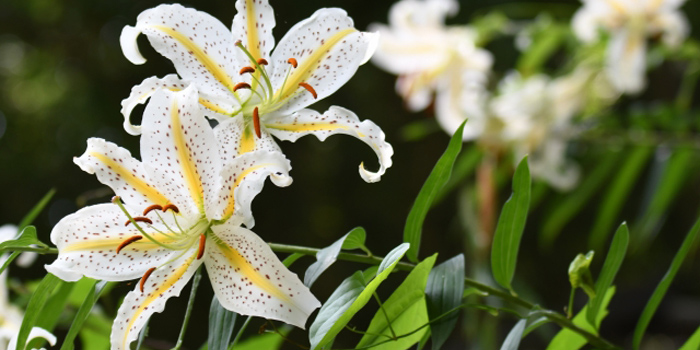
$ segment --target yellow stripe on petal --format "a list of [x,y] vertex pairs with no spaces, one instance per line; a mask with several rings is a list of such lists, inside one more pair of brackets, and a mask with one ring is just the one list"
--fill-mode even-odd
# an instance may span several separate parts
[[[124,236],[124,237],[104,239],[90,239],[85,241],[73,243],[61,248],[60,251],[63,253],[78,251],[84,251],[107,250],[115,249],[130,236]],[[129,244],[129,249],[136,247],[146,249],[154,249],[162,247],[147,239],[142,239],[142,240]],[[159,242],[166,244],[173,243],[174,240],[162,234],[153,234],[152,237]]]
[[195,57],[214,77],[218,81],[227,88],[232,91],[235,84],[227,73],[207,54],[196,44],[193,41],[186,37],[181,33],[168,27],[159,25],[154,25],[149,27],[151,27],[161,31],[167,34],[180,43],[187,49],[189,53]]
[[294,304],[289,298],[289,296],[278,289],[270,280],[263,276],[249,263],[245,257],[240,254],[237,250],[225,243],[218,240],[216,240],[217,244],[222,250],[222,252],[232,266],[240,269],[240,273],[246,277],[255,285],[278,299]]
[[243,179],[251,173],[261,168],[271,165],[272,164],[262,164],[248,168],[240,174],[239,174],[235,180],[230,193],[230,200],[226,209],[224,213],[224,217],[228,219],[234,214],[235,208],[235,198],[234,193],[236,188],[238,188]]
[[[331,131],[341,129],[346,130],[350,130],[349,126],[336,124],[326,123],[300,123],[298,124],[272,124],[266,125],[266,127],[279,130],[293,132],[302,132],[325,131]],[[365,135],[361,133],[356,132],[359,137],[364,137]]]
[[182,266],[178,267],[162,284],[156,286],[155,289],[150,292],[142,304],[140,304],[130,319],[124,336],[123,345],[123,349],[129,349],[128,345],[127,338],[134,323],[142,312],[165,292],[169,290],[174,284],[178,282],[188,269],[197,256],[196,250],[185,262]]
[[256,60],[261,58],[259,46],[258,27],[256,22],[255,5],[255,0],[246,0],[246,9],[247,31],[247,41],[248,43],[247,48],[250,53]]
[[253,151],[255,148],[255,138],[252,132],[247,128],[242,132],[239,147],[239,152],[238,150],[239,155],[245,154],[245,153]]
[[163,205],[170,203],[168,199],[155,189],[149,185],[142,179],[110,158],[100,153],[94,152],[88,152],[89,155],[96,158],[120,177],[123,179],[137,191],[149,199],[153,203]]
[[190,196],[200,209],[203,208],[203,189],[199,174],[197,172],[196,165],[190,161],[189,149],[185,139],[180,121],[179,110],[176,99],[174,99],[171,108],[171,122],[173,134],[173,140],[180,166],[181,166],[184,179],[190,192]]
[[342,30],[336,33],[325,41],[325,43],[313,51],[310,56],[306,57],[302,64],[292,71],[282,91],[276,91],[275,95],[275,99],[282,100],[287,98],[299,89],[299,83],[304,82],[313,74],[320,61],[322,60],[335,45],[348,35],[358,30],[351,28],[348,29]]

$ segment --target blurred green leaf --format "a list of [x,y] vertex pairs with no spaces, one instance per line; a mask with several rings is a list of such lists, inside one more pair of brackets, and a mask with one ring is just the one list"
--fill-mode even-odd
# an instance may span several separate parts
[[343,281],[323,305],[309,329],[310,349],[318,349],[329,343],[345,326],[358,311],[365,306],[377,288],[390,274],[408,249],[410,244],[403,243],[390,252],[381,263],[376,275],[369,283],[365,283],[363,272],[358,271]]
[[51,200],[55,193],[55,189],[51,189],[30,211],[19,223],[18,228],[21,231],[27,226],[33,223],[36,218]]
[[[430,272],[425,290],[427,301],[427,306],[429,319],[433,320],[447,312],[461,305],[464,292],[465,262],[464,255],[460,254],[444,262],[437,266]],[[430,324],[430,328],[432,335],[432,349],[436,350],[440,349],[451,333],[456,325],[458,317],[458,313],[454,313]]]
[[698,328],[688,340],[679,350],[696,350],[700,349],[700,328]]
[[21,252],[19,251],[15,251],[3,262],[5,263],[1,266],[0,267],[0,274],[4,272],[5,270],[12,262],[14,260],[19,256]]
[[355,246],[364,248],[364,241],[366,234],[363,228],[357,228],[352,230],[335,242],[329,246],[320,250],[316,254],[316,261],[308,267],[304,275],[304,285],[310,288],[319,276],[336,261],[336,259],[342,248],[345,247],[345,241],[350,238],[349,246],[353,247]]
[[[88,281],[91,286],[90,290],[79,309],[74,318],[70,328],[61,346],[60,350],[70,350],[74,349],[74,341],[79,332],[83,331],[83,325],[88,318],[93,307],[108,284],[108,281],[100,281],[84,278],[80,280]],[[93,349],[84,344],[83,348]]]
[[278,330],[282,334],[272,333],[272,332],[259,335],[253,336],[237,344],[229,350],[275,350],[280,348],[284,341],[284,337],[290,332],[291,328],[285,327]]
[[432,134],[438,132],[442,130],[434,118],[427,119],[423,118],[406,124],[399,130],[400,138],[406,142],[410,142],[419,141]]
[[591,299],[596,295],[595,287],[590,269],[590,265],[594,256],[594,251],[590,251],[585,255],[579,253],[569,266],[568,273],[571,286],[574,289],[581,288],[588,294]]
[[646,329],[658,307],[675,277],[689,251],[700,231],[700,220],[698,220],[688,233],[673,260],[669,269],[656,288],[646,305],[641,315],[635,328],[633,339],[633,348],[638,350]]
[[589,304],[586,316],[589,323],[594,326],[603,303],[603,294],[612,284],[620,268],[625,257],[629,241],[629,231],[626,223],[622,223],[618,229],[611,244],[600,274],[595,285],[595,295]]
[[546,20],[541,20],[535,23],[537,27],[539,23],[539,28],[533,28],[532,42],[521,56],[517,63],[517,69],[524,78],[528,77],[541,71],[543,66],[563,43],[568,31],[568,26],[556,24],[550,19]]
[[21,232],[21,233],[17,239],[7,241],[0,243],[0,254],[1,254],[7,251],[11,251],[17,248],[25,248],[30,246],[34,244],[44,248],[48,246],[37,239],[36,228],[33,226],[26,226]]
[[510,331],[500,349],[503,350],[517,350],[520,344],[524,330],[526,325],[527,319],[520,319],[516,324]]
[[[68,302],[70,296],[76,284],[75,282],[67,282],[59,284],[58,288],[52,294],[43,308],[41,317],[37,319],[35,326],[42,328],[50,332],[54,330],[59,319]],[[40,338],[29,341],[28,348],[40,348],[47,342],[43,339]]]
[[519,247],[526,221],[529,207],[531,183],[527,157],[526,155],[520,162],[516,169],[513,179],[513,193],[504,205],[500,216],[494,237],[491,255],[491,261],[493,274],[496,281],[502,286],[512,291],[511,283],[516,267]]
[[402,283],[383,304],[383,309],[378,310],[373,317],[365,334],[355,348],[372,346],[376,350],[386,349],[391,350],[407,349],[420,340],[427,331],[427,327],[409,336],[389,342],[383,342],[392,336],[392,328],[396,335],[406,334],[428,323],[428,316],[425,298],[425,290],[429,274],[435,262],[437,254],[435,254],[420,263],[413,269]]
[[418,255],[421,239],[423,223],[434,199],[449,180],[456,158],[460,152],[462,147],[462,134],[465,123],[460,126],[452,137],[446,150],[435,165],[419,193],[410,211],[406,221],[403,238],[404,242],[410,243],[410,248],[406,255],[408,259],[414,262],[418,262]]
[[[569,329],[561,329],[549,344],[546,350],[577,350],[586,345],[587,341],[583,336]],[[595,330],[599,328],[602,321],[608,314],[607,308],[610,301],[615,292],[615,287],[611,287],[605,294],[602,305],[601,311],[599,312],[594,326],[588,323],[586,317],[588,305],[584,306],[578,314],[573,318],[572,322],[579,327],[592,333],[597,335],[599,333]]]
[[44,312],[44,308],[56,287],[62,286],[67,283],[52,274],[48,273],[42,280],[36,290],[32,295],[26,310],[17,338],[17,343],[18,349],[24,349],[27,342],[28,335],[33,327],[36,326],[38,321]]
[[237,316],[237,314],[224,308],[220,303],[217,297],[214,296],[210,305],[209,322],[208,333],[207,348],[211,350],[226,350],[230,344]]
[[647,162],[653,151],[653,147],[636,147],[628,156],[617,172],[617,175],[608,188],[604,199],[601,205],[593,228],[589,237],[589,243],[593,250],[599,250],[604,244],[608,237],[608,233],[612,230],[612,226],[617,219],[619,213],[637,179],[641,174],[641,170]]
[[595,167],[591,172],[584,177],[582,183],[551,208],[551,212],[546,218],[540,236],[540,242],[543,247],[550,247],[561,231],[564,226],[578,213],[582,210],[601,186],[609,180],[609,176],[619,163],[619,156],[621,152],[609,152],[604,155],[596,162]]

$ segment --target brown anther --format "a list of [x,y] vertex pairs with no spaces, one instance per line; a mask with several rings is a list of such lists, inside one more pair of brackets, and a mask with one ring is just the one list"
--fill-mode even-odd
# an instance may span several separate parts
[[166,212],[169,210],[171,210],[176,213],[179,213],[179,209],[173,204],[166,204],[161,211]]
[[[133,221],[138,222],[144,222],[150,225],[153,223],[152,220],[146,217],[135,217],[134,216]],[[124,225],[127,226],[131,223],[131,220],[127,220]]]
[[236,84],[233,89],[234,92],[240,89],[251,89],[251,88],[250,84],[243,82]]
[[255,69],[253,67],[248,66],[241,68],[241,70],[239,72],[240,75],[242,75],[246,73],[254,73],[255,71]]
[[253,119],[254,127],[257,138],[261,138],[261,133],[260,122],[258,108],[256,106],[253,112]]
[[141,292],[143,293],[144,291],[144,285],[145,283],[152,273],[156,268],[157,267],[153,267],[149,269],[148,269],[144,275],[143,276],[139,283],[139,287]]
[[298,64],[297,60],[294,58],[289,58],[287,62],[293,66],[293,68],[297,68]]
[[298,85],[304,88],[311,93],[314,99],[318,98],[317,97],[317,94],[313,87],[310,85],[304,82],[302,82]]
[[268,61],[263,58],[261,58],[257,60],[257,64],[261,66],[268,65]]
[[200,235],[199,244],[199,248],[198,252],[197,257],[198,260],[202,258],[204,254],[205,248],[206,236],[203,234]]
[[163,208],[162,206],[157,204],[154,204],[146,208],[143,212],[143,216],[146,216],[150,211],[155,210],[163,210]]
[[116,252],[118,255],[122,249],[128,245],[134,242],[141,240],[143,237],[140,235],[135,235],[125,240],[117,247]]

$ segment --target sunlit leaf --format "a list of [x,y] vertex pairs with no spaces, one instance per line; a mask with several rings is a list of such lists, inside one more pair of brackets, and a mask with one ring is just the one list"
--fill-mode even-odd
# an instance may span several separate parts
[[478,147],[469,147],[469,148],[460,153],[456,160],[453,168],[451,177],[434,198],[432,205],[433,207],[437,204],[449,194],[453,192],[457,186],[465,181],[465,179],[471,175],[481,159],[482,155],[482,150]]
[[215,350],[226,350],[230,344],[237,316],[236,313],[226,309],[221,305],[217,297],[215,295],[211,301],[209,316],[208,338],[207,343],[208,349]]
[[696,350],[700,349],[700,327],[699,327],[688,340],[679,350]]
[[365,243],[366,235],[365,229],[361,227],[356,227],[349,232],[346,236],[341,249],[347,250],[351,250],[365,247]]
[[456,159],[462,148],[462,137],[464,122],[457,130],[452,137],[446,150],[435,165],[420,191],[410,211],[406,221],[403,238],[404,242],[410,243],[410,248],[406,255],[412,262],[417,262],[421,239],[423,223],[434,199],[449,180]]
[[604,293],[611,286],[620,268],[625,257],[629,241],[629,231],[625,222],[618,229],[611,244],[605,261],[600,274],[595,283],[595,296],[589,303],[588,309],[586,314],[588,322],[593,326],[602,307]]
[[74,318],[70,328],[61,346],[60,350],[70,350],[74,349],[74,341],[76,337],[83,328],[84,323],[88,318],[93,307],[108,283],[107,281],[100,281],[84,278],[80,281],[86,280],[91,286],[90,290],[88,293]]
[[[464,293],[464,288],[465,266],[464,256],[460,254],[444,262],[437,266],[430,272],[425,291],[427,300],[428,316],[432,320],[457,307],[461,304]],[[459,313],[454,313],[430,324],[430,328],[432,335],[432,349],[436,350],[440,349],[451,333],[456,325]]]
[[646,329],[658,307],[675,277],[691,247],[692,247],[700,231],[700,221],[698,219],[685,238],[681,246],[674,257],[669,269],[657,286],[645,307],[641,315],[635,328],[633,339],[633,348],[638,350]]
[[363,273],[359,270],[343,281],[322,306],[309,330],[309,338],[312,349],[317,349],[329,343],[345,326],[360,309],[365,306],[378,286],[389,276],[409,247],[408,243],[403,243],[390,252],[383,260],[375,276],[370,282],[366,283]]
[[[273,333],[271,332],[250,337],[230,348],[230,350],[275,350],[280,348],[284,342],[284,338],[292,328],[285,327],[278,330],[282,334]],[[212,350],[216,349],[210,348]]]
[[52,274],[48,273],[42,280],[34,293],[33,293],[25,312],[24,316],[17,339],[18,348],[23,348],[23,345],[27,343],[28,336],[31,330],[37,323],[40,318],[43,314],[43,310],[55,288],[67,283]]
[[[42,328],[50,332],[52,332],[68,302],[69,298],[76,284],[75,282],[64,282],[59,285],[49,298],[42,310],[41,317],[37,319],[35,326]],[[41,338],[37,338],[30,341],[27,347],[30,348],[41,348],[46,341]]]
[[[587,344],[586,338],[570,329],[561,329],[549,344],[546,350],[578,350]],[[594,334],[598,334],[596,330],[599,328],[602,321],[608,314],[607,308],[610,301],[615,292],[615,287],[611,287],[605,294],[600,312],[599,312],[594,326],[588,323],[586,317],[588,305],[584,306],[581,310],[572,320],[575,325]]]
[[500,349],[503,350],[517,350],[520,344],[524,330],[526,325],[527,319],[520,319],[516,324],[509,333],[506,338]]
[[437,253],[417,265],[406,278],[403,283],[399,286],[383,304],[383,308],[377,311],[371,321],[366,333],[357,345],[358,348],[376,345],[371,348],[378,350],[384,349],[393,350],[405,349],[420,341],[426,331],[427,327],[409,336],[386,342],[387,337],[393,337],[392,330],[397,335],[407,334],[428,323],[428,315],[426,307],[425,290],[429,274],[435,262]]
[[529,208],[531,183],[527,157],[523,157],[516,169],[513,179],[513,193],[503,207],[498,223],[494,237],[491,255],[491,261],[493,274],[496,281],[502,286],[512,291],[511,283],[515,272],[519,247],[524,229]]

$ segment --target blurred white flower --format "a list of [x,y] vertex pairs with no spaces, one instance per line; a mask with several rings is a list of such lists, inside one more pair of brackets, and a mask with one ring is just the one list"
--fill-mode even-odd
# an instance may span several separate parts
[[409,109],[415,111],[425,109],[431,102],[435,93],[436,116],[439,123],[451,135],[465,119],[470,118],[464,130],[464,140],[477,138],[484,131],[484,112],[480,109],[486,96],[484,88],[493,59],[489,52],[475,46],[477,35],[473,29],[465,26],[446,26],[444,22],[447,16],[456,14],[459,4],[452,0],[402,0],[392,6],[389,15],[389,25],[373,24],[369,29],[381,33],[377,50],[372,58],[374,63],[387,71],[399,76],[396,86],[397,91],[404,99]]
[[574,31],[579,38],[587,43],[599,40],[599,29],[609,33],[609,39],[606,56],[606,70],[614,86],[622,93],[636,93],[642,90],[645,85],[646,51],[646,38],[660,36],[664,43],[670,46],[678,46],[688,34],[689,29],[685,16],[678,10],[685,0],[582,0],[584,5],[574,16],[572,24]]

